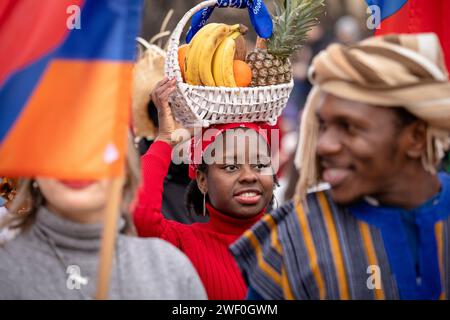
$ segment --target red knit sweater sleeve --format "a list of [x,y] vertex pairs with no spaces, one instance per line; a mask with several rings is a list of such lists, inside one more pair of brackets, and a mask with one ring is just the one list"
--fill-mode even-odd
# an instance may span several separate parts
[[176,225],[173,221],[167,220],[161,212],[164,180],[171,162],[171,157],[172,147],[167,143],[160,141],[156,141],[151,146],[145,155],[141,156],[142,176],[142,182],[138,192],[137,201],[133,211],[133,219],[139,236],[146,237],[159,237],[170,242],[175,246],[180,247],[179,230],[177,230]]

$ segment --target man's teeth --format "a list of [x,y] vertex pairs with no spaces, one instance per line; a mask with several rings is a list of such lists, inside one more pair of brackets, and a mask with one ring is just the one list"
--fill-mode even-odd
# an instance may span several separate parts
[[239,194],[239,196],[246,197],[254,197],[258,195],[256,192],[244,192],[246,193]]

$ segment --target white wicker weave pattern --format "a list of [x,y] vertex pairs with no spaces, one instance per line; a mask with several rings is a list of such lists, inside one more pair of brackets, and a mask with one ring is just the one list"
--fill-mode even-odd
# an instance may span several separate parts
[[193,15],[202,9],[216,4],[216,0],[208,0],[200,3],[188,11],[178,23],[169,41],[168,50],[165,65],[165,73],[170,77],[175,77],[177,89],[170,99],[171,108],[176,119],[186,127],[200,126],[207,127],[212,124],[221,123],[246,122],[268,122],[274,125],[286,104],[293,86],[293,80],[289,83],[278,85],[258,87],[238,88],[195,86],[183,82],[178,61],[178,49],[181,35],[185,26]]

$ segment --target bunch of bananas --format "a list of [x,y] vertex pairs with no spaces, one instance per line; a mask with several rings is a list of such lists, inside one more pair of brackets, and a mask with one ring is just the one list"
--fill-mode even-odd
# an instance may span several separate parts
[[233,66],[233,62],[237,52],[236,43],[241,44],[243,40],[236,41],[240,36],[246,33],[247,29],[245,26],[239,24],[231,25],[220,23],[209,23],[200,29],[192,39],[187,49],[184,64],[184,71],[185,81],[189,84],[193,85],[214,86],[237,87],[234,75]]

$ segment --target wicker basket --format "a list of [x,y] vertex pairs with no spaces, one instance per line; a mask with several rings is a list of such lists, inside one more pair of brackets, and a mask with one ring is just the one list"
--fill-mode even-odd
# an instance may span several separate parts
[[177,90],[170,98],[172,111],[177,121],[181,122],[183,126],[188,127],[200,126],[206,127],[212,124],[221,123],[246,122],[268,122],[274,125],[286,104],[293,86],[293,81],[285,84],[259,87],[232,88],[224,87],[194,86],[183,82],[178,61],[178,49],[183,29],[194,14],[202,9],[216,4],[216,0],[208,0],[200,3],[188,11],[179,22],[172,34],[169,43],[165,66],[165,73],[170,77],[175,77]]

